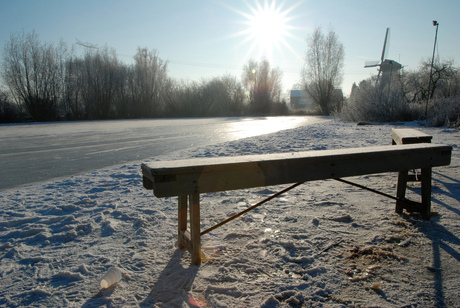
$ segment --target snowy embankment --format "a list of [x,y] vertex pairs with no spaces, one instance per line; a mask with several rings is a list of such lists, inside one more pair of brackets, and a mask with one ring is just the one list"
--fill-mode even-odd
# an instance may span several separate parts
[[[416,216],[394,214],[394,201],[332,180],[307,183],[202,237],[204,261],[200,267],[190,266],[190,254],[177,249],[177,198],[158,199],[142,187],[140,162],[40,184],[0,192],[0,306],[81,307],[152,307],[346,307],[407,307],[460,306],[460,265],[460,173],[459,132],[447,129],[418,127],[421,131],[433,135],[433,142],[453,145],[452,165],[435,169],[433,175],[433,211],[439,213],[427,222]],[[399,125],[359,126],[332,120],[278,133],[180,152],[157,160],[328,149],[390,144],[390,129]],[[202,195],[202,229],[207,228],[284,187],[280,186]],[[355,177],[354,181],[390,194],[396,191],[396,173]],[[120,268],[124,275],[121,281],[110,289],[100,290],[99,280],[112,265]],[[419,189],[419,184],[413,183],[409,188],[414,199]]]

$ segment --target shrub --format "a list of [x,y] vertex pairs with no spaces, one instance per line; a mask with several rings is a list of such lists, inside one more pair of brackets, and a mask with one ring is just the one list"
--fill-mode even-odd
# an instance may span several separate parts
[[460,129],[460,95],[451,97],[447,97],[434,100],[429,104],[428,108],[428,116],[432,126],[445,126],[453,128]]
[[360,83],[359,87],[354,87],[352,93],[339,114],[339,117],[346,121],[360,121],[381,122],[404,121],[408,121],[420,119],[423,113],[423,107],[415,103],[409,103],[405,97],[397,82],[390,89],[388,86],[382,87],[371,80],[365,80]]
[[11,123],[20,121],[20,112],[17,106],[9,101],[7,95],[2,92],[0,92],[0,123]]

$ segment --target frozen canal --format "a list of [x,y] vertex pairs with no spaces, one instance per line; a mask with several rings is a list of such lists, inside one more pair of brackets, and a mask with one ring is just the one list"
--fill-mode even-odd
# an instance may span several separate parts
[[26,124],[0,125],[0,190],[76,174],[132,161],[140,161],[184,149],[218,143],[290,129],[324,120],[324,118],[312,117],[264,117],[260,118],[231,117],[223,118],[132,120],[65,122],[38,124]]

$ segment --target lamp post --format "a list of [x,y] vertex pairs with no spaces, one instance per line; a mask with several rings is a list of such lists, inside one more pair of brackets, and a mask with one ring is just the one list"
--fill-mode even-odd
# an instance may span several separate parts
[[437,39],[438,29],[439,24],[437,21],[433,20],[433,26],[436,26],[436,31],[434,44],[433,51],[431,66],[430,74],[429,79],[428,95],[426,107],[425,116],[427,116],[428,108],[428,103],[430,100],[431,92],[432,74],[434,62],[435,52]]

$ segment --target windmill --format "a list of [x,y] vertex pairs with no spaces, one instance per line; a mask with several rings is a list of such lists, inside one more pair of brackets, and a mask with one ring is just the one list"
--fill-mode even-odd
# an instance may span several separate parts
[[[364,68],[375,67],[379,67],[378,71],[377,82],[379,82],[383,85],[387,83],[391,78],[392,73],[397,72],[402,68],[401,64],[393,60],[387,59],[385,58],[388,52],[389,46],[389,40],[390,28],[387,28],[386,31],[383,48],[381,57],[380,61],[366,61]],[[382,78],[380,79],[381,74]]]

